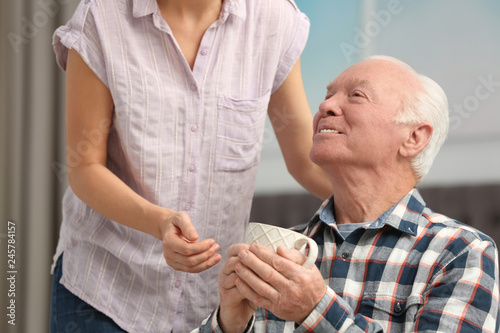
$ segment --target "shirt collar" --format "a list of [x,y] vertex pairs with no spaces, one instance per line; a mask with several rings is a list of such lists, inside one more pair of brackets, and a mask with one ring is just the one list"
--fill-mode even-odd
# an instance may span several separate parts
[[[397,203],[381,215],[377,220],[370,224],[369,229],[377,229],[381,228],[385,225],[389,225],[405,233],[415,236],[418,230],[418,221],[422,214],[425,207],[425,203],[417,188],[414,188]],[[333,195],[323,203],[315,215],[324,223],[331,225],[335,223],[334,208],[334,197]]]
[[229,14],[234,15],[238,17],[242,20],[244,21],[246,18],[246,9],[247,9],[245,0],[224,0],[221,15],[224,19],[225,20]]
[[[224,21],[226,20],[229,14],[237,16],[243,20],[247,19],[246,18],[246,5],[245,0],[224,0],[220,18]],[[133,17],[139,17],[146,16],[155,13],[158,9],[158,5],[156,0],[132,0],[133,4]]]
[[135,17],[139,17],[146,16],[152,14],[157,11],[158,5],[156,0],[132,0],[133,12],[133,16]]

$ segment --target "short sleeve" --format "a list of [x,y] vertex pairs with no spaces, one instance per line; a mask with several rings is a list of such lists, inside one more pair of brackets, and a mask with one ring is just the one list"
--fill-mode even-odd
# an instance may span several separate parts
[[101,14],[99,9],[99,5],[96,1],[90,0],[81,0],[72,18],[68,21],[66,25],[60,27],[54,32],[53,39],[53,46],[58,65],[64,70],[66,70],[68,50],[73,48],[79,54],[89,67],[106,86],[108,86],[105,61],[104,56],[103,43],[99,29],[99,18]]
[[293,1],[294,0],[286,0],[290,5],[290,10],[292,13],[291,18],[288,22],[289,26],[285,28],[286,34],[284,37],[285,41],[283,45],[283,54],[280,60],[272,89],[273,94],[281,85],[285,80],[291,70],[298,60],[306,45],[309,33],[310,23],[308,18],[305,14],[301,12]]

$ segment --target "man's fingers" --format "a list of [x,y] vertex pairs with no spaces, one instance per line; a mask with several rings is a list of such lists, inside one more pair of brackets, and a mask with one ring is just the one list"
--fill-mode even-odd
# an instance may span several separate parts
[[[271,266],[257,257],[250,251],[245,250],[240,252],[240,257],[241,263],[237,263],[235,270],[239,277],[257,294],[263,298],[275,301],[278,296],[277,290],[285,284],[286,282],[285,278]],[[250,300],[256,302],[255,298]]]
[[316,306],[325,293],[326,287],[324,280],[316,266],[305,268],[289,259],[285,256],[300,259],[295,254],[280,250],[280,255],[265,247],[252,245],[249,250],[240,251],[239,258],[241,262],[237,264],[235,269],[239,278],[235,282],[237,288],[242,295],[259,306],[269,310],[281,318],[297,322],[301,322]]
[[235,267],[240,261],[238,257],[232,256],[234,257],[229,257],[226,261],[223,268],[222,269],[221,273],[226,275],[230,275],[230,274],[235,272]]
[[308,258],[299,252],[300,251],[287,249],[281,246],[277,250],[277,254],[263,246],[251,246],[250,251],[255,254],[257,258],[267,263],[282,275],[285,280],[295,280],[298,275],[300,275],[304,268],[302,265]]
[[[252,245],[249,250],[256,257],[261,261],[266,263],[284,276],[287,277],[295,275],[296,264],[294,263],[264,246],[260,245]],[[258,265],[254,267],[257,269],[263,269],[255,272],[264,279],[270,279],[270,277],[265,275],[271,274],[270,270],[264,269],[264,266]],[[252,265],[251,269],[255,269]]]
[[236,287],[241,294],[251,302],[256,304],[260,307],[269,308],[273,303],[278,302],[279,295],[278,291],[264,281],[250,269],[241,263],[236,266],[237,277],[235,280]]
[[236,287],[236,280],[238,279],[238,275],[234,272],[233,272],[230,274],[225,275],[223,279],[221,279],[221,288],[228,290],[233,288]]
[[230,246],[228,250],[228,256],[231,257],[235,257],[243,250],[248,250],[250,247],[250,245],[242,243],[238,244],[235,244]]
[[299,265],[303,265],[306,260],[307,260],[307,256],[294,249],[289,249],[283,246],[279,246],[277,249],[277,254]]

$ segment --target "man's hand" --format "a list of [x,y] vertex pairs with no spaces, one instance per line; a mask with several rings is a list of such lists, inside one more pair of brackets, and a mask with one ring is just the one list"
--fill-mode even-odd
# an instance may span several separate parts
[[257,307],[257,306],[243,297],[236,287],[236,281],[238,277],[234,269],[240,262],[238,255],[240,251],[244,251],[248,250],[250,246],[246,244],[237,244],[230,247],[228,251],[229,258],[222,269],[219,278],[219,291],[221,302],[218,321],[221,328],[225,333],[243,332]]
[[163,242],[164,256],[168,265],[176,270],[192,273],[198,273],[211,267],[220,262],[221,256],[216,253],[220,247],[213,239],[206,239],[196,243],[199,236],[191,221],[190,217],[184,212],[174,212],[166,219],[161,228],[162,238]]
[[306,258],[297,251],[278,247],[278,254],[261,245],[251,245],[248,250],[243,249],[239,253],[240,263],[236,263],[235,270],[238,277],[235,282],[237,289],[241,295],[259,307],[263,307],[282,319],[302,323],[317,305],[324,295],[327,289],[324,279],[315,265],[309,268],[305,268],[301,265]]

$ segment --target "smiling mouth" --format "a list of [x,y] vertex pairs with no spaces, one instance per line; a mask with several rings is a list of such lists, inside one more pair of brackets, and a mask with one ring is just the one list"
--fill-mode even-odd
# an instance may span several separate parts
[[334,133],[338,134],[341,133],[337,130],[331,129],[323,129],[318,132],[323,133]]

